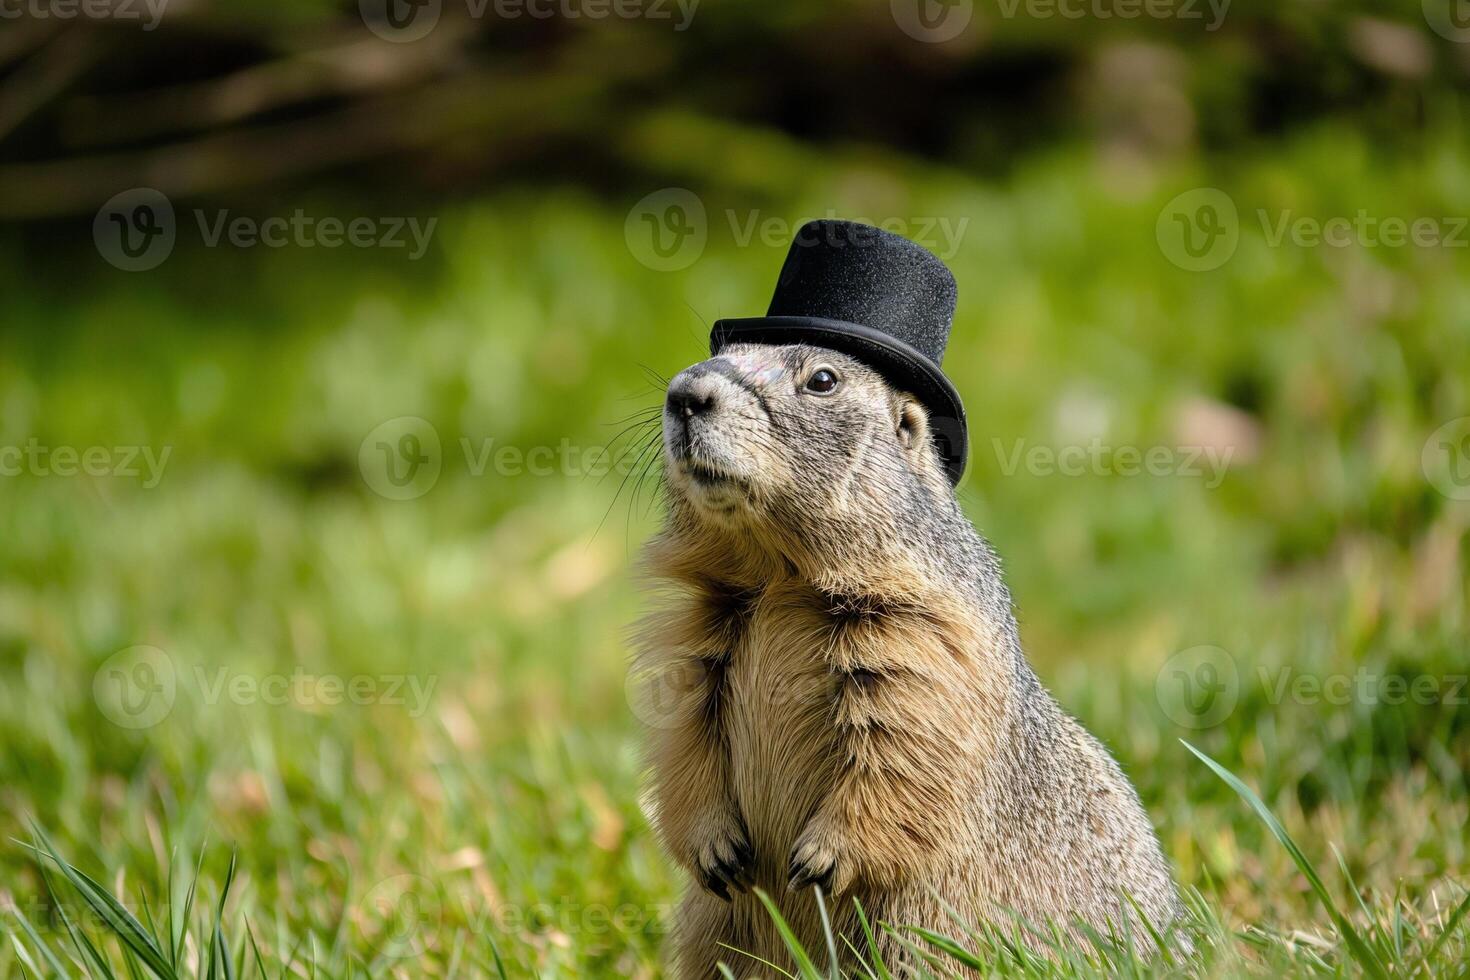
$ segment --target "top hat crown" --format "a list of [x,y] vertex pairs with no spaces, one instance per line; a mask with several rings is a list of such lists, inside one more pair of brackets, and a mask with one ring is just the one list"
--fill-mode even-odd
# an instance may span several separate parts
[[819,220],[804,224],[793,240],[766,316],[716,320],[711,337],[711,355],[733,343],[810,344],[847,354],[875,369],[892,385],[917,397],[930,414],[930,432],[952,482],[957,484],[965,468],[968,453],[964,408],[957,391],[941,369],[957,299],[956,281],[942,261],[921,246],[882,229],[849,221]]

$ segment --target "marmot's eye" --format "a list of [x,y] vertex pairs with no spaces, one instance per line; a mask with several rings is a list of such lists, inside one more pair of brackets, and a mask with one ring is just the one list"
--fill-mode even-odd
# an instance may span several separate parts
[[830,394],[838,387],[839,379],[831,369],[825,368],[820,368],[809,377],[806,383],[806,390],[813,393],[822,394]]

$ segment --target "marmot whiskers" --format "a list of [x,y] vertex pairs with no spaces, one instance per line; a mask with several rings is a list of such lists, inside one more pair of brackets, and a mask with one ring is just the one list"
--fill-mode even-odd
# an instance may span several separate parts
[[[668,513],[665,529],[649,546],[646,562],[669,598],[642,626],[638,666],[657,688],[649,706],[652,819],[666,849],[695,879],[676,915],[673,958],[679,978],[712,978],[722,958],[741,976],[762,976],[766,968],[725,946],[789,967],[791,958],[751,886],[771,893],[809,950],[825,948],[811,884],[828,894],[834,929],[863,949],[852,898],[858,897],[871,920],[956,932],[945,902],[968,921],[1005,920],[1011,909],[1036,922],[1084,922],[1103,931],[1130,914],[1127,892],[1156,927],[1178,914],[1177,891],[1138,796],[1105,749],[1053,701],[1025,660],[997,557],[964,517],[930,438],[925,408],[857,360],[816,346],[735,345],[679,374],[669,385],[663,420]],[[886,937],[879,939],[891,970],[906,963],[903,946]]]

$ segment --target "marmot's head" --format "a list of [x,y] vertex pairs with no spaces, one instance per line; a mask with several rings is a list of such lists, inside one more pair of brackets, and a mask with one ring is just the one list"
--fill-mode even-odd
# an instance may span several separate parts
[[849,356],[813,346],[731,345],[715,357],[689,367],[670,382],[663,414],[665,473],[672,504],[696,520],[732,527],[757,528],[772,523],[790,531],[842,525],[854,517],[870,522],[917,506],[932,508],[952,497],[943,464],[930,438],[928,413],[914,397],[894,389],[876,372]]

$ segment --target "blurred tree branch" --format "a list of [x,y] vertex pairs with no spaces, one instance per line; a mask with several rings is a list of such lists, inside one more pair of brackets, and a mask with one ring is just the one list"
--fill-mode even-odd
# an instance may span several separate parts
[[[1462,105],[1467,47],[1433,35],[1417,0],[1394,0],[1391,12],[1368,0],[1345,0],[1333,18],[1304,16],[1292,5],[1236,0],[1215,29],[1182,18],[1059,18],[976,5],[972,29],[950,43],[923,43],[900,28],[887,2],[788,0],[782,4],[710,4],[681,27],[649,17],[594,15],[572,0],[554,16],[522,15],[446,0],[432,30],[413,42],[387,41],[367,28],[354,0],[168,0],[166,16],[151,27],[118,19],[29,15],[4,22],[0,37],[0,218],[35,219],[89,212],[119,190],[141,185],[184,196],[266,185],[401,152],[408,169],[386,176],[398,189],[461,165],[478,178],[512,162],[563,168],[590,183],[667,173],[669,159],[684,159],[692,131],[660,132],[655,146],[626,154],[627,139],[661,112],[789,137],[812,146],[853,145],[943,160],[969,173],[1000,173],[1034,149],[1070,139],[1091,140],[1131,172],[1150,159],[1274,133],[1299,120],[1340,115],[1403,137],[1405,106]],[[771,172],[743,139],[730,147],[753,173]]]
[[[308,50],[207,81],[122,96],[81,96],[68,112],[66,130],[76,142],[91,147],[141,141],[143,147],[0,165],[0,218],[27,219],[89,212],[117,190],[144,185],[183,198],[268,183],[396,152],[429,150],[468,136],[483,160],[551,135],[596,132],[613,118],[611,94],[617,84],[656,73],[658,59],[608,56],[606,40],[580,31],[556,49],[554,58],[529,54],[501,59],[490,68],[463,49],[474,33],[464,25],[441,25],[424,44],[399,45],[373,39]],[[64,80],[21,102],[29,88],[13,75],[0,108],[13,103],[15,114],[64,88]],[[305,109],[306,113],[287,121],[234,125],[279,109]],[[174,132],[218,129],[164,145],[148,145],[147,139]],[[91,40],[84,49],[95,52],[101,45]]]
[[19,67],[0,92],[0,140],[2,140],[30,116],[59,95],[94,63],[104,49],[100,38],[92,31],[72,27],[60,32]]
[[303,102],[333,97],[346,98],[404,87],[442,74],[472,34],[472,26],[462,21],[442,25],[417,44],[393,44],[376,38],[358,39],[256,65],[209,81],[182,84],[122,95],[81,95],[64,107],[61,122],[62,138],[69,146],[84,147],[122,143],[235,123],[262,113]]

